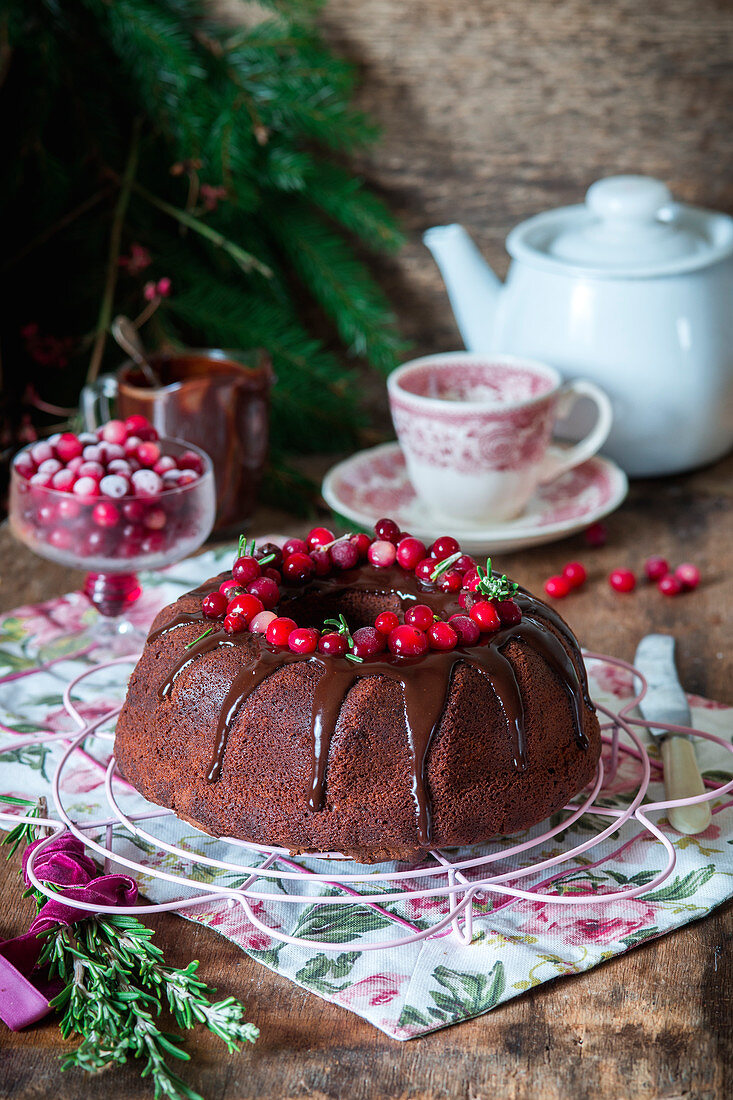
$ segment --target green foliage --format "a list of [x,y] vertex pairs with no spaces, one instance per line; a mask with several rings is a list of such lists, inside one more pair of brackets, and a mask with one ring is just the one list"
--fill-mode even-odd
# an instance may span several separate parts
[[[7,63],[0,77],[0,119],[5,137],[5,165],[0,184],[6,276],[10,276],[0,336],[17,415],[28,380],[47,402],[73,406],[86,374],[113,369],[122,358],[105,333],[114,313],[140,314],[144,283],[169,275],[173,287],[143,333],[148,344],[269,348],[279,380],[273,395],[274,488],[283,498],[306,487],[287,467],[288,453],[352,446],[363,424],[356,371],[344,365],[344,352],[384,372],[394,365],[401,346],[389,307],[362,256],[399,247],[401,236],[385,205],[343,164],[343,157],[375,140],[374,126],[352,104],[354,69],[329,51],[317,27],[317,0],[275,0],[243,6],[246,25],[231,25],[217,18],[204,0],[82,0],[8,0],[3,21]],[[123,263],[136,242],[148,250],[153,261],[141,271]],[[51,353],[39,355],[23,330],[31,324],[52,341]]]

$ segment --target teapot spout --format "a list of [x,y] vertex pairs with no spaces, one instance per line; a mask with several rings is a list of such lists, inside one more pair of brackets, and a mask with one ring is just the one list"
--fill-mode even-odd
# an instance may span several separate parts
[[472,239],[460,224],[432,227],[423,234],[423,241],[432,254],[444,279],[455,318],[462,337],[468,350],[482,353],[492,350],[495,315],[502,283],[483,258]]

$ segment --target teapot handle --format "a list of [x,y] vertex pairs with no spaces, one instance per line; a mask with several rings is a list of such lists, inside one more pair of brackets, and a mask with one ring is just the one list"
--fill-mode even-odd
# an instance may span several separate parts
[[559,389],[556,415],[566,416],[579,397],[588,397],[596,406],[598,415],[594,426],[585,438],[561,453],[547,453],[539,480],[541,485],[557,478],[563,474],[585,462],[599,451],[607,439],[612,425],[613,415],[611,403],[607,395],[593,383],[582,379],[568,382]]

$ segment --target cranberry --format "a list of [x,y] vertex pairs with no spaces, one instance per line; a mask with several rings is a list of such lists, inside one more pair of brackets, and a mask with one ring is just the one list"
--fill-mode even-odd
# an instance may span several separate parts
[[126,459],[115,459],[108,463],[107,469],[107,473],[122,476],[129,478],[132,472],[133,472],[132,467]]
[[357,629],[353,634],[353,643],[352,650],[355,657],[366,658],[375,656],[382,652],[387,647],[387,640],[384,634],[373,627],[367,626]]
[[391,542],[395,544],[400,540],[401,534],[399,527],[394,521],[388,518],[381,518],[375,525],[376,539]]
[[588,527],[585,532],[585,541],[588,546],[594,548],[599,548],[605,545],[608,537],[608,531],[606,526],[600,522],[595,522]]
[[394,655],[408,657],[415,657],[423,655],[428,650],[428,640],[425,633],[413,626],[405,624],[397,627],[390,634],[388,638],[388,645],[390,650]]
[[67,520],[71,520],[75,519],[80,515],[82,508],[82,504],[71,496],[58,502],[58,515],[60,519]]
[[270,610],[276,606],[279,600],[279,589],[277,584],[271,578],[265,577],[258,577],[247,585],[247,592],[257,597],[262,603],[266,610]]
[[522,613],[520,608],[516,602],[512,599],[498,601],[494,601],[494,605],[498,613],[502,627],[518,625],[522,618]]
[[156,496],[161,492],[163,485],[161,478],[151,469],[142,469],[134,472],[131,476],[131,481],[134,492],[138,495],[148,497],[152,497]]
[[107,530],[96,528],[98,529],[91,529],[87,534],[83,542],[81,551],[83,556],[102,556],[106,554],[109,543],[109,533]]
[[145,514],[145,505],[139,501],[131,500],[124,503],[122,507],[122,511],[125,518],[131,522],[141,522]]
[[261,575],[261,568],[258,561],[252,556],[248,555],[243,555],[236,560],[232,569],[232,575],[234,580],[240,585],[245,586],[257,578]]
[[[200,475],[192,469],[178,470],[177,486],[183,486],[191,484],[198,480]],[[173,471],[169,471],[170,474]]]
[[230,599],[227,609],[227,616],[241,616],[244,620],[247,625],[254,616],[265,609],[262,601],[252,594],[245,592]]
[[104,457],[104,452],[101,446],[97,444],[85,446],[82,453],[85,462],[93,462],[101,464]]
[[124,443],[124,455],[130,459],[134,457],[137,462],[136,456],[138,447],[142,444],[143,440],[138,435],[130,435]]
[[434,622],[430,628],[428,634],[429,645],[431,649],[442,651],[448,651],[454,649],[458,643],[458,635],[455,629],[447,623],[443,622]]
[[105,442],[115,444],[123,444],[128,434],[126,425],[123,421],[114,419],[105,423],[100,430],[100,436]]
[[153,467],[157,463],[161,456],[160,448],[156,442],[144,442],[137,448],[136,457],[143,467]]
[[307,554],[309,548],[307,544],[303,539],[297,538],[291,538],[284,543],[282,550],[283,560],[295,553],[300,553]]
[[469,590],[462,590],[459,594],[458,600],[460,605],[464,610],[469,611],[472,606],[483,598],[483,596],[477,592]]
[[337,542],[330,548],[329,552],[331,559],[336,567],[342,570],[346,570],[354,568],[358,564],[359,558],[359,553],[355,544],[350,539],[349,541]]
[[320,652],[330,656],[339,657],[344,656],[348,649],[348,644],[344,636],[335,632],[330,632],[321,636],[318,647]]
[[102,458],[99,460],[109,468],[110,461],[117,461],[124,460],[125,456],[124,447],[120,445],[111,443],[103,443],[99,445],[102,452]]
[[583,585],[587,579],[587,572],[584,566],[579,562],[569,562],[564,566],[562,575],[569,583],[571,588],[577,588]]
[[611,587],[616,591],[625,593],[632,591],[636,585],[636,578],[633,572],[628,569],[616,569],[611,572],[608,579]]
[[394,612],[388,611],[384,611],[377,616],[375,622],[375,628],[381,633],[388,636],[392,631],[399,626],[399,621],[398,617]]
[[124,426],[128,437],[135,434],[141,429],[145,429],[151,426],[147,418],[141,414],[132,414],[125,419]]
[[433,542],[429,550],[429,555],[437,560],[435,561],[441,561],[452,555],[460,550],[460,546],[457,540],[451,536],[441,536]]
[[79,465],[77,473],[81,477],[91,477],[98,481],[105,475],[105,469],[101,463],[93,460],[85,460]]
[[235,596],[243,593],[244,589],[236,583],[233,579],[228,578],[219,585],[219,591],[225,595],[228,600],[233,598]]
[[98,435],[92,432],[83,432],[78,434],[77,438],[82,447],[89,445],[95,445],[98,441]]
[[108,474],[101,479],[99,483],[99,488],[102,495],[115,499],[120,499],[128,493],[130,486],[129,481],[121,475],[117,474]]
[[457,634],[459,644],[465,646],[473,646],[477,644],[480,637],[480,631],[478,625],[467,615],[456,614],[450,617],[449,622],[451,626]]
[[701,577],[699,569],[692,563],[685,562],[680,564],[674,571],[674,575],[684,589],[689,590],[696,588],[700,584]]
[[679,579],[672,573],[669,573],[658,580],[657,585],[660,592],[667,596],[677,596],[682,592],[683,586]]
[[101,501],[92,509],[92,517],[95,524],[100,527],[108,528],[116,526],[120,518],[120,513],[117,507],[109,501]]
[[63,468],[54,474],[51,480],[51,487],[59,491],[70,492],[76,480],[76,474],[67,468]]
[[246,628],[247,624],[242,616],[236,615],[231,615],[227,614],[224,620],[224,630],[230,634],[243,632]]
[[434,615],[432,609],[426,605],[418,604],[407,609],[404,618],[406,623],[417,628],[422,631],[427,631],[434,621]]
[[266,639],[272,646],[287,646],[289,637],[291,632],[298,626],[292,619],[280,616],[274,619],[267,628],[266,635]]
[[462,554],[460,558],[457,559],[452,568],[464,575],[468,570],[475,570],[475,562],[473,558],[466,554]]
[[310,654],[315,652],[318,646],[319,638],[319,633],[315,628],[303,627],[297,627],[288,635],[288,646],[294,652],[304,654]]
[[474,567],[465,572],[463,578],[463,587],[473,591],[477,589],[480,582],[480,577],[476,568]]
[[77,436],[72,433],[63,433],[56,444],[55,448],[57,456],[62,462],[67,463],[73,459],[82,455],[83,447]]
[[63,527],[55,527],[49,532],[47,538],[48,543],[56,549],[64,551],[71,549],[74,541],[73,536],[67,528]]
[[[399,565],[408,570],[415,570],[417,566],[422,560],[426,558],[426,548],[423,542],[415,538],[409,536],[404,538],[398,543],[396,557]],[[432,561],[432,568],[436,567],[434,559],[428,559]]]
[[39,466],[37,472],[50,475],[52,476],[62,470],[62,464],[57,458],[51,458],[42,462]]
[[227,612],[228,604],[227,598],[221,591],[216,591],[208,594],[202,601],[202,611],[205,617],[209,619],[219,620],[224,618]]
[[53,447],[46,441],[39,441],[32,446],[29,453],[35,464],[38,466],[43,462],[54,457]]
[[463,582],[462,574],[454,569],[451,569],[442,574],[438,579],[438,587],[441,591],[450,592],[456,592],[461,589]]
[[281,568],[283,560],[283,554],[280,548],[274,543],[268,542],[257,548],[254,555],[259,560],[272,555],[272,560],[268,562],[268,566],[277,569]]
[[489,632],[497,630],[501,625],[500,617],[493,603],[487,600],[481,600],[472,606],[469,613],[470,617],[479,627],[482,632]]
[[644,566],[645,573],[648,579],[652,581],[658,581],[670,572],[668,561],[662,557],[655,555],[647,559]]
[[383,540],[377,540],[370,545],[368,553],[368,559],[371,564],[378,568],[386,568],[394,564],[397,554],[396,547],[391,541]]
[[264,569],[263,576],[274,581],[278,586],[282,584],[282,574],[276,569],[269,566]]
[[333,567],[333,563],[328,550],[320,549],[316,549],[310,552],[310,556],[314,564],[315,572],[316,576],[325,576],[331,573]]
[[97,481],[93,478],[84,476],[76,480],[73,486],[72,491],[75,495],[83,499],[90,499],[99,496],[99,489]]
[[352,536],[352,543],[356,546],[359,557],[359,560],[367,560],[368,552],[373,540],[366,534],[362,532]]
[[286,582],[290,584],[303,584],[307,582],[313,574],[315,570],[314,564],[308,553],[297,551],[285,557],[283,564],[283,575]]
[[167,514],[163,508],[153,508],[146,514],[143,522],[146,529],[151,530],[161,530],[166,526],[167,520]]
[[416,566],[414,571],[416,578],[426,585],[433,585],[432,575],[436,567],[436,562],[434,558],[426,557],[421,560]]
[[544,590],[547,595],[553,598],[564,598],[570,593],[571,589],[570,582],[563,575],[553,575],[546,580],[544,586]]
[[199,455],[192,451],[185,451],[177,460],[179,469],[191,470],[199,475],[203,474],[204,470],[204,465],[203,461]]
[[181,471],[177,469],[165,470],[161,476],[164,489],[170,489],[179,487],[182,483],[185,471]]
[[336,537],[332,531],[324,527],[315,527],[308,533],[307,538],[308,550],[314,550],[333,542]]
[[46,526],[56,521],[58,514],[55,504],[47,501],[41,504],[36,511],[36,518],[39,524]]
[[15,457],[13,461],[13,467],[17,474],[27,479],[32,477],[36,469],[35,464],[28,454],[22,454]]
[[271,622],[272,622],[278,617],[272,610],[265,610],[254,616],[249,625],[249,629],[251,633],[256,633],[265,634]]
[[164,455],[155,463],[153,467],[154,471],[161,476],[168,471],[178,469],[175,460],[172,456]]
[[46,488],[50,486],[53,475],[42,474],[37,472],[30,477],[30,484],[37,488]]

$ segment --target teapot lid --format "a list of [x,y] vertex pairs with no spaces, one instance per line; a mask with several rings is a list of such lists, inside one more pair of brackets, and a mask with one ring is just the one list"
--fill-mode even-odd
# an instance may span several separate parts
[[635,278],[677,274],[714,263],[733,253],[733,218],[676,202],[663,182],[645,176],[623,175],[595,181],[587,191],[585,204],[561,208],[535,216],[515,228],[507,239],[507,247],[512,257],[555,269],[573,267],[586,274],[610,278]]

